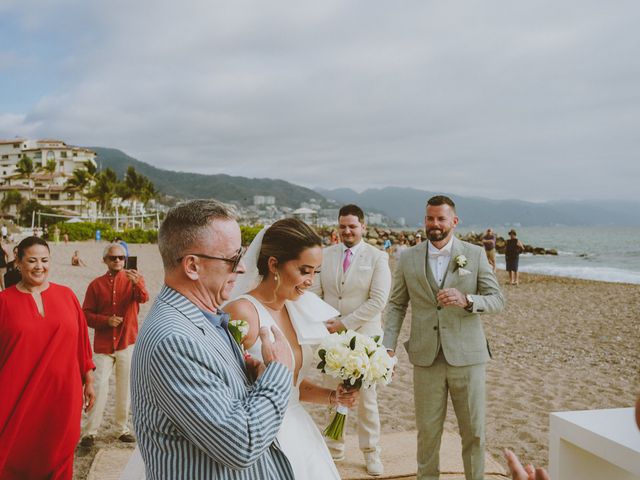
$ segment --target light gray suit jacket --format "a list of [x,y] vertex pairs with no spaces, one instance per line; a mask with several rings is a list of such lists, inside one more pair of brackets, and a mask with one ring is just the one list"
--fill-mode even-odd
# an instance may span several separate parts
[[340,319],[347,329],[351,329],[370,336],[382,335],[381,314],[385,307],[391,286],[391,276],[388,260],[388,254],[365,242],[357,251],[346,273],[343,273],[343,244],[328,247],[323,250],[323,259],[320,273],[315,279],[311,290],[340,312]]
[[[403,252],[395,271],[392,291],[384,316],[384,345],[395,351],[399,334],[409,302],[411,302],[411,326],[409,340],[404,344],[412,364],[422,366],[430,366],[434,361],[441,346],[447,362],[454,366],[467,366],[486,362],[491,356],[480,317],[480,313],[497,313],[504,308],[504,299],[496,279],[483,248],[460,240],[454,237],[448,270],[444,280],[443,288],[456,288],[464,294],[471,294],[474,302],[473,311],[469,312],[459,307],[441,307],[437,305],[436,295],[427,278],[427,250],[428,242],[424,242]],[[470,273],[466,274],[456,267],[455,257],[462,254],[469,260],[464,269]]]

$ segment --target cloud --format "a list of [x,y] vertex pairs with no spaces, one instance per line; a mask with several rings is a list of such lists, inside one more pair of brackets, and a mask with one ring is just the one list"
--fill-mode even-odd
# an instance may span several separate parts
[[640,9],[634,2],[621,2],[614,8],[595,1],[533,4],[475,1],[459,4],[411,1],[392,7],[382,2],[204,2],[92,2],[41,0],[34,9],[15,2],[4,7],[19,27],[0,57],[28,52],[41,72],[50,72],[50,89],[40,85],[20,105],[0,114],[0,137],[23,135],[61,138],[72,144],[113,146],[157,167],[211,173],[278,178],[309,186],[368,188],[396,185],[499,198],[546,199],[581,198],[636,198],[634,181],[640,172],[636,159],[640,99],[637,94],[639,35],[633,21]]

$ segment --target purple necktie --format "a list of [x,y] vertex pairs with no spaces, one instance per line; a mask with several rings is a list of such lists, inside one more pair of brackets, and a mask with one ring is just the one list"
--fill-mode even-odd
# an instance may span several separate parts
[[351,260],[352,252],[350,249],[346,249],[345,253],[345,257],[343,261],[343,272],[347,271],[351,263]]

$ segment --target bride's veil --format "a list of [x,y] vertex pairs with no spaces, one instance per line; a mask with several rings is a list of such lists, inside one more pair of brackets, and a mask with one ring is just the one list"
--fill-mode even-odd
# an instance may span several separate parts
[[243,257],[242,262],[245,266],[245,273],[238,275],[233,289],[230,295],[230,299],[233,300],[242,295],[247,293],[255,288],[260,282],[262,277],[258,272],[257,261],[262,245],[264,235],[269,226],[265,226],[254,238]]

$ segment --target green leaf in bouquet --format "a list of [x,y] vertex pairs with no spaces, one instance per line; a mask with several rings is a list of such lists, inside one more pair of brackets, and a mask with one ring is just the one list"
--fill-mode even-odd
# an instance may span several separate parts
[[321,349],[318,351],[318,355],[320,359],[324,361],[325,359],[326,354],[326,350],[325,349]]
[[356,346],[356,338],[354,335],[351,340],[349,346],[351,350],[355,350]]
[[324,371],[325,365],[326,367],[326,362],[325,360],[321,360],[323,361],[319,362],[316,368],[320,370]]

